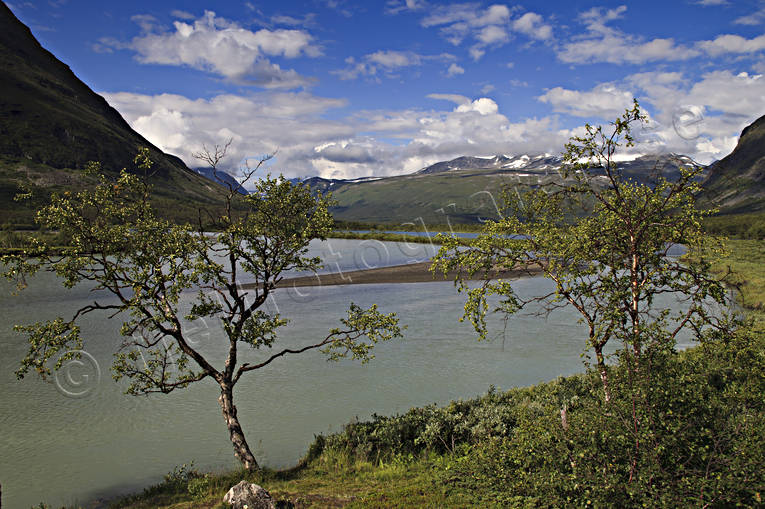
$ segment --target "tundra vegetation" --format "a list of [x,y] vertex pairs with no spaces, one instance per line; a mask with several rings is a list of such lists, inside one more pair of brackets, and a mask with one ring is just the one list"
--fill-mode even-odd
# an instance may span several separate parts
[[[28,336],[29,349],[16,375],[21,379],[31,370],[46,378],[66,361],[79,356],[84,345],[77,319],[92,312],[122,318],[122,342],[112,365],[115,380],[127,379],[127,394],[169,393],[209,379],[220,387],[219,401],[235,454],[246,470],[257,470],[258,464],[245,438],[234,402],[234,388],[243,376],[290,355],[320,349],[332,360],[348,357],[366,362],[372,358],[374,344],[402,335],[395,314],[382,314],[375,305],[366,310],[352,304],[339,326],[310,342],[277,349],[277,330],[289,321],[265,305],[287,270],[317,271],[322,261],[307,255],[311,239],[325,239],[334,222],[327,209],[331,198],[312,195],[307,187],[268,177],[257,181],[254,193],[242,198],[248,207],[243,211],[233,203],[238,192],[230,184],[224,197],[225,207],[223,215],[199,213],[198,226],[174,224],[157,216],[151,205],[149,178],[152,164],[148,150],[142,150],[136,158],[137,172],[122,171],[115,181],[101,174],[94,188],[54,195],[50,204],[40,209],[36,218],[41,227],[67,239],[65,247],[56,248],[39,236],[20,253],[3,257],[5,276],[16,280],[22,288],[26,277],[40,270],[54,271],[66,288],[81,284],[99,290],[93,303],[79,309],[71,316],[15,327]],[[210,335],[223,342],[223,360],[205,352],[191,338],[199,318],[220,325],[220,334]],[[227,144],[198,154],[215,169],[226,151]],[[245,180],[251,179],[266,157],[254,168],[245,168]],[[214,223],[216,234],[207,234],[201,226]],[[100,165],[91,165],[91,173],[100,173]]]

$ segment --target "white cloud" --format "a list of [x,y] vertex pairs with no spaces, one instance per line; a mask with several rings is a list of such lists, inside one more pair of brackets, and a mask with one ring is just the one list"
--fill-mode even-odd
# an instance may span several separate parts
[[388,0],[386,3],[386,14],[397,14],[404,11],[419,11],[428,7],[428,3],[424,0]]
[[638,145],[633,151],[641,153],[673,152],[688,155],[705,164],[725,156],[734,148],[741,130],[765,112],[765,76],[743,73],[735,74],[728,71],[715,71],[705,74],[695,83],[679,72],[655,71],[634,74],[619,83],[605,83],[583,91],[554,88],[538,98],[542,102],[550,104],[554,111],[586,118],[598,118],[600,123],[612,120],[630,106],[633,95],[641,100],[643,111],[650,113],[649,123],[637,132]]
[[751,39],[747,39],[738,35],[726,34],[721,35],[710,41],[703,41],[698,43],[699,47],[714,57],[729,53],[738,54],[749,54],[765,50],[765,34]]
[[306,93],[262,92],[248,96],[226,95],[194,100],[179,95],[165,94],[153,96],[129,93],[101,94],[120,111],[134,128],[162,149],[179,156],[190,166],[200,165],[190,154],[204,144],[208,146],[233,138],[232,148],[224,169],[236,168],[242,159],[278,150],[277,159],[272,171],[291,177],[321,174],[326,177],[351,178],[362,176],[410,173],[435,162],[460,156],[535,151],[558,151],[566,139],[566,132],[557,129],[554,118],[530,119],[514,123],[498,111],[497,103],[483,96],[475,99],[451,94],[432,94],[429,98],[450,101],[454,108],[428,110],[414,109],[390,111],[380,110],[358,112],[348,117],[332,120],[322,118],[326,112],[345,105],[345,101],[319,97]]
[[537,98],[541,102],[549,104],[553,107],[553,111],[586,118],[597,117],[603,119],[612,119],[618,116],[633,103],[634,94],[627,90],[623,90],[611,84],[601,84],[588,91],[578,91],[565,89],[561,87],[555,87]]
[[136,59],[143,63],[184,66],[211,72],[235,81],[270,88],[294,88],[307,85],[312,81],[293,70],[284,70],[277,64],[271,62],[267,57],[295,58],[302,56],[315,57],[321,55],[321,50],[313,41],[313,37],[305,31],[281,29],[272,30],[264,29],[253,32],[223,18],[217,17],[213,11],[205,11],[204,15],[191,24],[175,20],[172,30],[166,30],[159,26],[152,16],[133,16],[133,20],[140,25],[143,32],[128,43],[116,43],[112,38],[99,41],[104,47],[115,47],[119,49],[130,49],[136,52]]
[[447,101],[452,102],[458,105],[468,104],[471,102],[469,98],[465,96],[456,94],[442,94],[434,93],[432,94],[428,94],[427,97],[428,98],[436,100],[443,100]]
[[629,76],[626,81],[641,91],[640,96],[652,106],[654,126],[649,132],[653,145],[666,151],[688,154],[704,164],[725,156],[734,148],[741,130],[765,112],[765,77],[746,73],[734,74],[728,71],[715,71],[703,75],[700,80],[693,82],[676,72],[650,72]]
[[[242,158],[279,150],[273,171],[290,177],[314,175],[343,178],[410,173],[428,165],[460,156],[543,152],[558,153],[571,135],[582,131],[577,127],[559,125],[559,115],[601,119],[598,123],[610,122],[631,104],[633,95],[639,98],[645,111],[650,113],[651,123],[638,134],[637,153],[673,152],[687,154],[704,163],[728,155],[742,129],[765,111],[765,76],[723,71],[710,72],[693,82],[680,72],[659,71],[632,75],[621,81],[601,84],[581,91],[556,87],[537,98],[553,109],[549,116],[511,121],[492,98],[443,93],[426,96],[437,102],[432,107],[391,110],[366,110],[338,117],[333,112],[347,105],[344,100],[319,97],[306,92],[292,93],[269,91],[244,96],[227,94],[205,99],[191,99],[171,93],[153,96],[127,93],[104,94],[134,128],[161,148],[179,156],[190,165],[199,164],[190,155],[204,144],[220,143],[231,137],[234,141],[228,167],[235,167]],[[382,58],[391,65],[402,60]]]
[[751,14],[739,17],[733,22],[737,24],[753,26],[759,25],[765,22],[765,3],[761,2],[762,7],[758,10]]
[[542,16],[532,12],[528,12],[519,18],[513,21],[512,26],[517,31],[525,34],[533,39],[546,40],[551,39],[553,34],[551,25],[544,23]]
[[297,18],[293,16],[285,15],[275,15],[271,17],[271,22],[278,25],[294,26],[315,27],[316,25],[316,13],[307,13],[301,18]]
[[463,68],[455,63],[452,63],[449,67],[447,71],[447,75],[451,77],[454,76],[464,74],[465,72],[464,68]]
[[552,39],[552,26],[545,24],[541,15],[531,12],[526,13],[514,20],[511,17],[516,8],[512,9],[503,4],[495,4],[483,9],[479,8],[474,4],[451,4],[453,5],[435,7],[421,22],[422,27],[440,27],[440,31],[447,41],[456,46],[462,44],[465,39],[472,38],[474,42],[469,49],[470,56],[476,61],[482,58],[488,48],[501,47],[509,42],[513,31],[523,34],[533,39],[542,40]]
[[560,46],[557,51],[558,59],[566,63],[584,64],[588,63],[639,64],[653,61],[684,60],[700,55],[699,50],[676,44],[672,38],[658,38],[647,40],[607,26],[608,22],[621,18],[628,8],[622,5],[614,9],[593,8],[581,14],[580,19],[585,25],[587,29],[586,33]]
[[175,18],[188,20],[192,20],[196,17],[194,15],[186,11],[180,10],[174,10],[172,11],[171,12],[171,16],[175,17]]
[[314,146],[328,140],[353,136],[355,129],[348,122],[324,120],[321,116],[329,110],[345,106],[345,100],[318,97],[308,93],[262,92],[247,96],[226,94],[207,99],[191,99],[175,94],[145,95],[130,93],[102,93],[109,103],[120,111],[133,128],[162,149],[181,157],[190,167],[201,164],[190,155],[205,144],[209,146],[233,138],[232,148],[226,162],[226,169],[236,168],[244,158],[278,150],[278,163],[273,169],[291,176],[308,174],[312,169],[310,162]]
[[367,55],[367,58],[369,62],[391,69],[416,65],[420,65],[422,60],[421,56],[412,52],[407,52],[387,50],[388,51],[380,51]]
[[438,55],[422,55],[409,51],[381,50],[364,56],[361,60],[357,60],[353,57],[348,57],[345,61],[348,66],[344,69],[329,71],[343,80],[355,79],[361,76],[374,77],[382,74],[389,78],[397,76],[396,72],[403,68],[420,66],[429,61],[451,61],[455,59],[453,55],[446,53]]

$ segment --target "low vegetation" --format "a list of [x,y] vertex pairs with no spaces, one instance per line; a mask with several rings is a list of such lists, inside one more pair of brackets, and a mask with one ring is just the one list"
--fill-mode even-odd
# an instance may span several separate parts
[[706,218],[704,222],[704,226],[707,233],[714,235],[724,235],[730,237],[742,239],[765,239],[765,213],[755,213],[728,215],[719,215]]

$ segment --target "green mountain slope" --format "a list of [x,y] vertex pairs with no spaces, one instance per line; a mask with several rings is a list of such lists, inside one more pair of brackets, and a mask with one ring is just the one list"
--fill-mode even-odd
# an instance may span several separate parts
[[[311,188],[323,192],[331,191],[338,204],[331,212],[339,220],[378,223],[412,223],[419,224],[474,223],[486,218],[498,218],[497,205],[500,201],[502,191],[516,185],[533,186],[562,182],[559,171],[562,161],[559,157],[546,155],[499,156],[488,158],[461,157],[450,161],[437,163],[414,174],[377,179],[335,180],[312,178],[305,181]],[[620,164],[620,170],[625,178],[633,178],[649,183],[659,174],[671,179],[677,178],[679,166],[688,164],[692,161],[685,156],[665,154],[641,157]]]
[[179,158],[165,154],[132,129],[116,110],[75,76],[68,67],[40,45],[27,27],[18,20],[4,3],[0,2],[0,223],[27,224],[32,222],[32,206],[25,207],[13,201],[12,197],[25,187],[32,188],[36,197],[34,207],[45,201],[52,191],[79,188],[88,180],[81,171],[88,161],[100,161],[107,172],[117,172],[124,167],[131,168],[139,147],[149,147],[154,164],[154,202],[166,217],[177,219],[197,217],[197,206],[213,208],[219,203],[219,186],[188,169]]
[[731,154],[711,165],[708,176],[704,184],[705,190],[701,197],[704,203],[719,207],[722,213],[730,214],[735,213],[765,212],[765,116],[763,116],[742,131],[738,144]]

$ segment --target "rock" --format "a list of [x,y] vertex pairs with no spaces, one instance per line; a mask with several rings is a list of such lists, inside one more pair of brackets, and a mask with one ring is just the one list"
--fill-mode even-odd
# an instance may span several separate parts
[[235,509],[276,509],[273,499],[267,491],[258,485],[246,481],[242,481],[231,488],[224,497],[223,501],[229,504]]

